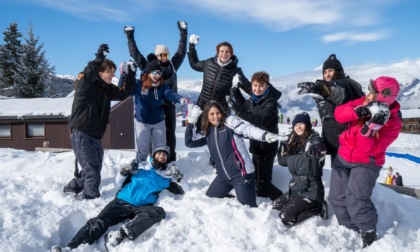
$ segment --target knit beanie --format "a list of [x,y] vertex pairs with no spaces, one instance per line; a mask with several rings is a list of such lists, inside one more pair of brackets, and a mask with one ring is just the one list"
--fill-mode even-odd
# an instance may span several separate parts
[[325,61],[323,65],[323,70],[322,68],[323,73],[326,69],[334,69],[340,71],[344,71],[340,61],[337,59],[335,54],[331,54]]
[[310,130],[312,125],[311,126],[310,118],[309,114],[305,112],[302,112],[294,117],[292,123],[293,128],[297,123],[304,123]]
[[159,55],[163,53],[169,53],[169,50],[167,46],[163,45],[156,45],[155,50],[155,55]]
[[148,62],[146,68],[144,72],[144,74],[148,74],[155,70],[157,70],[162,71],[162,70],[155,54],[152,53],[147,56],[147,58]]

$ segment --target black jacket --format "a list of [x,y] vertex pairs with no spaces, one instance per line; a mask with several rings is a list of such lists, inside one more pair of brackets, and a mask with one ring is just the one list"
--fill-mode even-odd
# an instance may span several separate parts
[[[229,109],[226,100],[226,96],[229,96],[233,78],[238,72],[243,78],[247,78],[243,74],[241,68],[237,67],[238,61],[237,56],[232,56],[231,63],[223,67],[218,64],[217,60],[217,56],[201,61],[199,61],[196,50],[194,45],[190,44],[188,55],[190,66],[195,70],[204,73],[203,78],[203,85],[196,104],[202,109],[204,108],[205,104],[213,100],[218,101],[227,112]],[[242,89],[249,94],[251,91],[251,87],[246,85],[241,85]]]
[[[287,166],[292,177],[289,183],[289,188],[288,197],[291,199],[297,197],[295,196],[307,197],[312,200],[315,200],[319,202],[323,202],[325,194],[322,178],[325,155],[319,159],[314,156],[307,156],[306,151],[311,145],[317,145],[322,150],[326,150],[322,140],[317,132],[313,132],[305,143],[302,148],[291,151],[294,154],[287,155],[281,152],[281,148],[279,149],[278,158],[279,165]],[[290,139],[287,141],[294,141]]]
[[[252,96],[242,104],[239,104],[241,108],[237,111],[235,111],[237,116],[264,130],[268,131],[272,133],[278,134],[278,105],[277,101],[281,96],[282,93],[270,84],[269,92],[263,97],[256,102],[252,98]],[[249,149],[252,154],[263,155],[272,155],[276,153],[278,146],[278,142],[270,143],[253,140],[251,138],[250,143],[250,147]]]
[[110,104],[111,100],[123,100],[127,98],[135,87],[135,75],[133,71],[129,73],[122,87],[118,87],[112,84],[105,83],[98,75],[101,63],[94,61],[90,61],[84,70],[84,77],[78,82],[78,86],[75,92],[71,116],[69,122],[69,128],[76,129],[92,137],[100,139],[102,138],[108,124],[110,112]]
[[[159,62],[162,69],[162,76],[164,79],[166,84],[168,84],[170,88],[176,92],[178,91],[177,86],[177,71],[183,62],[186,55],[187,33],[181,33],[181,34],[177,51],[174,55],[169,61],[165,62]],[[140,52],[133,37],[128,37],[128,43],[129,51],[130,55],[138,66],[141,71],[142,71],[146,68],[148,61]]]
[[340,105],[352,100],[362,97],[364,94],[360,84],[347,76],[347,77],[338,80],[328,81],[324,82],[331,88],[332,92],[330,96],[326,98],[322,99],[314,98],[317,105],[317,107],[322,124],[322,136],[326,145],[328,154],[336,153],[339,146],[339,142],[338,138],[341,133],[347,128],[347,124],[341,124],[336,121],[334,115],[335,108]]

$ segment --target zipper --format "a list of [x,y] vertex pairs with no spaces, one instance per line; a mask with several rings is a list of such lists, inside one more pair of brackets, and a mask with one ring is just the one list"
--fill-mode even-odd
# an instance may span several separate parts
[[229,180],[231,180],[231,179],[225,167],[221,153],[219,148],[218,141],[218,137],[217,130],[218,126],[214,127],[214,130],[215,128],[214,132],[216,147],[216,149],[218,153],[222,168]]

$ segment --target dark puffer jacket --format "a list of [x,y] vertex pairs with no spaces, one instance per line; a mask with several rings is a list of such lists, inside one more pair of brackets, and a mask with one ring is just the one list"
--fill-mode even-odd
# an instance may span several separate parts
[[[195,70],[204,73],[202,89],[197,101],[197,104],[202,110],[206,104],[212,100],[218,101],[227,112],[229,110],[226,100],[226,96],[230,95],[230,89],[232,86],[233,77],[238,73],[242,76],[240,77],[246,79],[241,68],[237,67],[238,61],[236,56],[231,56],[231,62],[225,66],[220,66],[217,61],[217,56],[201,61],[199,61],[195,47],[191,43],[188,54],[190,66]],[[250,95],[251,87],[246,85],[241,85],[242,89]]]
[[102,138],[108,124],[110,112],[110,104],[111,100],[123,100],[127,98],[135,87],[135,73],[130,71],[127,75],[121,88],[111,84],[105,83],[98,75],[101,64],[94,61],[90,61],[84,70],[84,77],[79,80],[77,89],[75,92],[71,116],[69,122],[69,128],[76,129],[92,137],[100,139]]
[[[287,166],[291,175],[293,176],[289,183],[289,188],[288,197],[291,199],[297,196],[306,197],[312,200],[315,200],[319,202],[323,202],[325,194],[322,178],[325,156],[318,158],[314,156],[309,156],[304,152],[312,145],[317,145],[319,149],[324,150],[326,149],[318,133],[316,132],[312,132],[308,139],[302,147],[291,152],[291,155],[287,155],[281,152],[281,148],[279,149],[278,158],[279,165]],[[289,138],[288,142],[294,140]]]
[[334,115],[335,108],[339,105],[346,103],[349,101],[362,97],[364,94],[360,84],[347,76],[347,77],[341,79],[330,81],[324,81],[328,86],[332,88],[332,94],[328,97],[324,99],[320,99],[314,98],[317,105],[317,107],[322,124],[322,136],[326,145],[328,154],[336,153],[338,149],[339,145],[338,136],[347,128],[347,124],[341,124],[336,121]]
[[[280,99],[282,93],[275,88],[269,83],[270,88],[268,93],[257,101],[252,100],[252,96],[241,105],[239,110],[235,111],[237,116],[243,119],[260,128],[269,132],[278,134],[278,105],[277,100]],[[251,138],[250,143],[250,147],[249,149],[252,154],[264,155],[264,156],[276,153],[278,146],[278,142],[270,143],[253,140]]]

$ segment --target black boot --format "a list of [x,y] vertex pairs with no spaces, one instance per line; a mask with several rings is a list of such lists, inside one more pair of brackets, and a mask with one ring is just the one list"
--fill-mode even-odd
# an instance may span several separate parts
[[361,235],[363,242],[363,248],[365,248],[369,246],[375,241],[377,240],[376,229],[372,229],[374,230],[364,231],[363,232],[362,230]]
[[328,217],[328,203],[324,200],[322,203],[322,212],[320,214],[321,218],[324,219],[328,219],[329,215]]
[[111,248],[115,247],[121,243],[124,239],[128,237],[123,228],[122,228],[118,231],[108,233],[105,237],[105,247],[106,251],[109,251],[109,248]]

